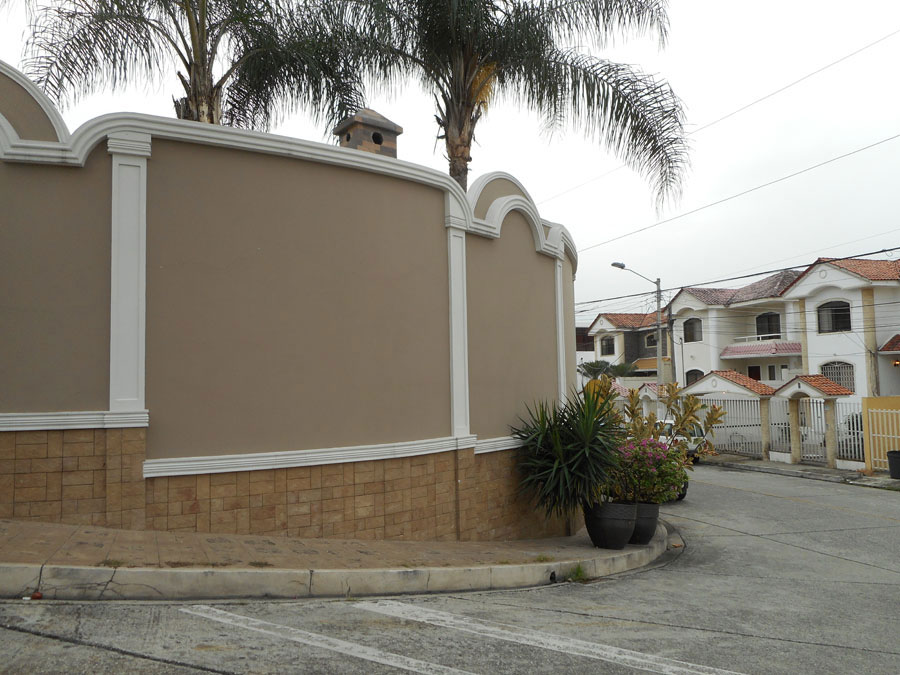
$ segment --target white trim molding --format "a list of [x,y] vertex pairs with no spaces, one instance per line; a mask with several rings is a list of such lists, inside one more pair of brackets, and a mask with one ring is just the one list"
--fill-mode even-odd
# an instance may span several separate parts
[[145,406],[146,259],[147,158],[150,154],[151,138],[149,134],[130,132],[119,132],[108,138],[108,150],[112,157],[111,262],[109,405],[111,411],[143,410]]
[[149,423],[149,415],[147,410],[125,412],[107,411],[74,411],[52,412],[18,413],[0,413],[0,431],[26,431],[107,428],[124,428],[147,427]]
[[405,442],[320,449],[298,450],[199,457],[188,457],[146,460],[143,465],[144,478],[273,469],[401,458],[471,448],[476,446],[476,438],[472,436],[456,436]]
[[565,298],[562,260],[556,260],[554,277],[555,293],[557,355],[558,399],[561,406],[565,403],[567,395],[567,382],[565,326]]
[[475,445],[475,454],[482,454],[495,452],[518,448],[522,446],[522,441],[510,436],[506,436],[488,439],[478,440]]
[[450,406],[452,433],[456,436],[467,436],[470,431],[469,390],[467,344],[468,346],[466,264],[466,230],[447,227],[450,310],[449,324],[451,377],[450,384],[451,406]]

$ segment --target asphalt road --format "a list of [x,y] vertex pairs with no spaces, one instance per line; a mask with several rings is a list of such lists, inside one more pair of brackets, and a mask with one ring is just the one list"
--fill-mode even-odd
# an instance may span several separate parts
[[696,469],[686,501],[664,506],[664,518],[678,529],[686,544],[647,568],[585,584],[565,583],[524,591],[287,602],[169,603],[64,603],[11,601],[0,604],[0,670],[13,673],[177,673],[208,672],[389,673],[393,672],[468,673],[900,673],[900,493],[803,479],[701,466]]

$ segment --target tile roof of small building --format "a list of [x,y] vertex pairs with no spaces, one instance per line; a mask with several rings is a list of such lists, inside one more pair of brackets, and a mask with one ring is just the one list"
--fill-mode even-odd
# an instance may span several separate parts
[[714,370],[709,373],[714,374],[741,386],[761,396],[770,396],[776,392],[774,388],[733,370]]
[[[629,328],[634,329],[655,327],[656,323],[656,311],[649,313],[601,313],[598,318],[602,317],[614,326],[618,328]],[[662,318],[664,324],[668,319],[668,315],[663,311]]]
[[888,340],[878,351],[885,352],[900,352],[900,334],[896,334]]
[[795,380],[800,380],[820,391],[827,396],[853,396],[853,392],[821,374],[815,374],[811,375],[798,375],[789,382],[781,387],[782,390]]
[[724,348],[720,354],[720,358],[735,358],[762,355],[802,355],[802,344],[798,342],[759,341],[747,344],[730,345]]

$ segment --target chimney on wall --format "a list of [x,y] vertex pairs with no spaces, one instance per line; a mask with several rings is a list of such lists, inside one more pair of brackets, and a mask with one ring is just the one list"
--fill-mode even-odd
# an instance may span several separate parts
[[402,128],[371,109],[360,109],[355,115],[345,119],[336,126],[332,133],[340,137],[340,147],[347,147],[396,158],[397,154],[397,136],[403,132]]

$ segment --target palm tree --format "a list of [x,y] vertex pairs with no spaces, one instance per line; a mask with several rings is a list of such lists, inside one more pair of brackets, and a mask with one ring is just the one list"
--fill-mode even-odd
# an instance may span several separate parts
[[626,377],[634,373],[638,367],[632,362],[623,362],[611,365],[608,361],[602,360],[580,363],[577,368],[578,372],[589,379],[597,379],[602,375],[606,375],[612,378]]
[[291,72],[295,88],[290,103],[303,105],[333,123],[363,105],[357,78],[345,71],[322,15],[304,5],[286,4],[276,0],[57,0],[52,4],[34,9],[25,71],[53,98],[61,102],[107,87],[114,87],[139,79],[154,80],[175,61],[184,96],[174,100],[177,118],[217,124],[225,123],[266,128],[278,101],[270,96],[264,106],[248,105],[242,94],[232,97],[228,86],[249,73],[255,77],[274,61]]
[[677,194],[688,161],[681,104],[667,83],[629,66],[584,54],[568,45],[587,38],[600,48],[619,34],[655,34],[664,45],[668,26],[664,0],[332,0],[334,11],[355,28],[358,41],[347,47],[354,52],[359,67],[373,80],[392,86],[401,78],[415,77],[434,98],[440,136],[445,142],[450,174],[465,190],[471,149],[477,124],[492,100],[499,95],[542,114],[547,129],[578,125],[651,181],[659,203]]

